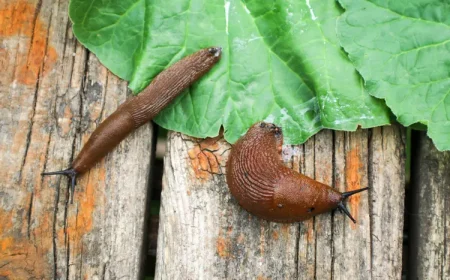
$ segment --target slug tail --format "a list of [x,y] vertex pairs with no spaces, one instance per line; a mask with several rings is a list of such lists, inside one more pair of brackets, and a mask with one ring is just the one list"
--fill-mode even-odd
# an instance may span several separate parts
[[343,201],[349,197],[355,194],[363,191],[368,190],[368,187],[364,188],[362,188],[360,189],[342,193],[342,199],[339,203],[337,208],[343,213],[347,216],[356,224],[356,220],[352,217],[349,211],[345,205],[344,205]]
[[55,175],[65,175],[71,178],[71,204],[73,204],[73,200],[76,182],[76,177],[78,174],[74,169],[70,168],[69,169],[61,170],[62,171],[45,172],[41,173],[42,176]]

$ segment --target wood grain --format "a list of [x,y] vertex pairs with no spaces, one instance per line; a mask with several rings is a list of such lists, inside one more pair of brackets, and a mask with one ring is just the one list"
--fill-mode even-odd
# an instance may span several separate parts
[[355,189],[367,186],[371,188],[369,192],[354,196],[348,203],[350,210],[358,221],[356,225],[339,212],[325,214],[301,223],[288,224],[272,223],[254,217],[238,206],[229,193],[223,172],[230,146],[221,139],[198,140],[178,133],[170,133],[165,163],[157,256],[156,279],[399,279],[401,275],[404,185],[404,130],[395,125],[371,130],[359,130],[353,133],[322,131],[303,145],[284,147],[283,158],[288,166],[318,180],[333,185],[341,191]]
[[414,143],[415,150],[413,150],[411,195],[413,196],[413,201],[411,206],[411,210],[408,214],[411,222],[410,249],[408,271],[408,279],[434,279],[439,280],[450,279],[450,163],[450,152],[439,152],[434,146],[431,140],[426,136],[425,132],[421,132],[414,135],[418,141]]
[[41,178],[40,172],[66,169],[99,123],[116,109],[129,95],[126,84],[106,70],[95,57],[84,49],[73,36],[68,16],[68,0],[28,1],[4,1],[0,2],[0,64],[4,71],[0,78],[0,214],[0,278],[11,279],[136,279],[140,272],[148,182],[153,141],[151,124],[145,125],[130,136],[114,151],[87,173],[80,177],[77,184],[74,204],[69,204],[68,178],[58,176]]

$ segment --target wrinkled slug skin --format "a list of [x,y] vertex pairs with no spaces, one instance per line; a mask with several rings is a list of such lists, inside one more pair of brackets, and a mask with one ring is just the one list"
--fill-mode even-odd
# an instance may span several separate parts
[[261,122],[252,126],[246,134],[233,145],[227,165],[227,183],[232,194],[241,206],[249,212],[259,217],[270,221],[283,222],[294,222],[308,219],[318,214],[330,211],[337,208],[338,203],[342,201],[342,194],[331,187],[316,181],[286,167],[281,160],[281,150],[283,139],[281,128],[271,124]]
[[130,99],[123,104],[112,114],[98,126],[72,164],[72,168],[78,173],[83,173],[89,169],[123,140],[130,132],[149,121],[153,118],[184,90],[206,73],[219,61],[221,53],[221,48],[205,48],[177,62],[157,75],[146,89],[145,89],[137,96]]

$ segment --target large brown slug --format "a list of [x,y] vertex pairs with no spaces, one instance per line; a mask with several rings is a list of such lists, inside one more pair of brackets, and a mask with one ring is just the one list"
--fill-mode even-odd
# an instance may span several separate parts
[[42,175],[66,175],[71,177],[72,200],[77,175],[85,172],[101,159],[115,147],[131,132],[152,119],[184,90],[210,70],[220,60],[222,48],[218,47],[211,47],[199,51],[177,62],[157,75],[152,81],[138,96],[131,98],[124,103],[97,127],[79,154],[68,169],[60,171],[42,173]]
[[340,209],[354,222],[356,222],[349,212],[344,204],[344,200],[354,194],[368,189],[367,188],[341,193],[329,186],[321,183],[290,169],[284,165],[281,159],[281,150],[283,142],[282,128],[270,123],[260,122],[253,125],[246,134],[233,145],[227,164],[227,172],[226,179],[231,192],[241,206],[249,212],[259,217],[270,221],[283,222],[294,222],[308,219],[316,215],[336,209]]

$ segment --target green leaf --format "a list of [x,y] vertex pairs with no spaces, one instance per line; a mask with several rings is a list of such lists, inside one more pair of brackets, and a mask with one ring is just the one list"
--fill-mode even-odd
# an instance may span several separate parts
[[283,127],[286,143],[296,144],[301,143],[323,128],[354,130],[359,126],[372,127],[389,123],[389,112],[383,102],[368,95],[364,90],[362,80],[338,43],[335,30],[337,17],[343,12],[334,0],[278,1],[197,0],[181,1],[143,0],[139,1],[71,0],[70,11],[74,33],[82,43],[98,56],[101,62],[117,75],[130,81],[129,88],[138,93],[162,70],[181,58],[201,48],[211,46],[223,46],[223,55],[219,64],[160,114],[155,121],[165,128],[178,131],[197,137],[216,136],[222,124],[225,129],[225,138],[233,144],[253,123],[262,120],[274,122]]
[[348,54],[353,63],[364,78],[367,91],[374,96],[385,99],[386,103],[397,117],[399,122],[406,126],[416,123],[421,123],[428,126],[428,134],[433,140],[438,150],[450,150],[450,144],[450,45],[450,8],[448,1],[430,0],[398,0],[394,1],[384,0],[371,1],[363,0],[339,0],[346,11],[338,20],[337,29],[340,42]]

